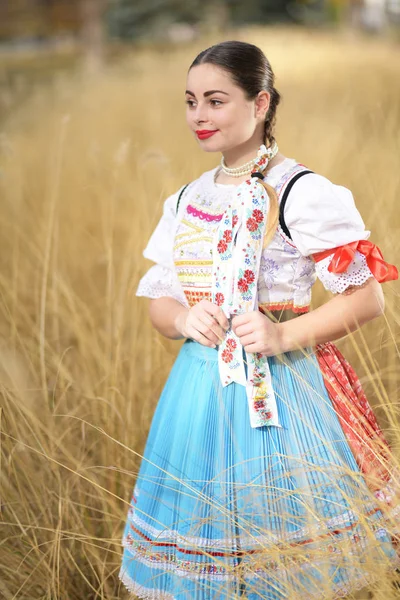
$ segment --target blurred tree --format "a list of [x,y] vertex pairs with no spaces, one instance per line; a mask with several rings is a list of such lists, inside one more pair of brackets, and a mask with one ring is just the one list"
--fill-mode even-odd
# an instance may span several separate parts
[[81,32],[84,51],[84,66],[87,71],[92,73],[98,71],[102,66],[104,59],[105,31],[104,22],[104,14],[109,0],[79,0],[79,4],[82,27]]
[[167,34],[168,26],[179,21],[191,24],[204,24],[204,28],[221,30],[231,22],[236,24],[243,23],[276,21],[289,19],[286,7],[289,0],[149,0],[110,0],[110,6],[107,17],[110,34],[114,37],[129,39],[152,36],[155,32],[158,37]]
[[201,0],[111,0],[107,16],[109,31],[112,36],[122,39],[131,39],[150,36],[155,32],[162,34],[163,28],[165,34],[165,27],[177,21],[183,21],[189,23],[196,23],[199,19],[199,15],[204,15],[204,8],[210,0],[199,1]]
[[312,24],[316,25],[321,24],[328,18],[332,18],[335,13],[331,5],[330,0],[290,0],[287,5],[287,9],[289,13],[293,18],[296,21],[303,24]]
[[250,23],[260,22],[264,23],[280,21],[287,21],[290,17],[287,8],[289,3],[288,0],[248,0],[244,2],[241,0],[228,0],[227,4],[229,5],[233,21],[236,23],[245,22],[252,22]]
[[23,38],[35,38],[39,39],[47,34],[47,28],[45,10],[42,0],[0,0],[0,37]]

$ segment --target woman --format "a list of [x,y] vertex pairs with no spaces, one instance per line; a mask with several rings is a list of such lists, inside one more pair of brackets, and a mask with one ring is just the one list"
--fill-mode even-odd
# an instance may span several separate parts
[[[124,553],[120,577],[128,589],[141,598],[185,599],[280,598],[335,598],[364,586],[398,564],[393,522],[397,507],[389,449],[354,372],[331,342],[382,314],[384,304],[381,282],[397,278],[397,269],[384,261],[378,248],[371,243],[350,191],[313,172],[279,152],[273,130],[279,96],[268,59],[252,44],[232,41],[218,44],[200,53],[189,69],[186,88],[187,124],[206,152],[222,152],[221,166],[206,172],[165,201],[164,212],[143,254],[155,263],[140,281],[137,295],[150,297],[150,321],[162,335],[174,339],[186,338],[161,395],[152,422],[123,537]],[[312,286],[318,276],[335,297],[309,313]]]

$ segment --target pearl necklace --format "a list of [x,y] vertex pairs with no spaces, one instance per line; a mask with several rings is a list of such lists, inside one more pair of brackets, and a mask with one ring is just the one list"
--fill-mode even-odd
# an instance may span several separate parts
[[[221,170],[227,175],[233,177],[239,177],[251,174],[255,165],[259,162],[261,156],[257,156],[257,157],[238,167],[234,168],[228,168],[225,163],[224,157],[222,155],[220,166]],[[262,155],[265,157],[265,161],[263,161],[263,169],[265,169],[268,163],[278,152],[278,146],[275,141],[269,148],[266,148],[266,152]]]

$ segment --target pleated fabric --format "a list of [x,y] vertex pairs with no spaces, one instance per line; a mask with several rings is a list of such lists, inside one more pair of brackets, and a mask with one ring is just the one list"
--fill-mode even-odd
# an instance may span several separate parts
[[312,347],[268,358],[282,428],[270,426],[250,428],[246,389],[235,382],[222,389],[218,374],[217,351],[188,340],[182,346],[157,404],[134,489],[122,540],[124,549],[119,577],[128,589],[140,598],[175,600],[229,600],[236,598],[279,600],[286,598],[338,598],[375,580],[387,568],[395,568],[399,563],[393,536],[378,500],[368,487],[356,461],[327,391],[316,356]]

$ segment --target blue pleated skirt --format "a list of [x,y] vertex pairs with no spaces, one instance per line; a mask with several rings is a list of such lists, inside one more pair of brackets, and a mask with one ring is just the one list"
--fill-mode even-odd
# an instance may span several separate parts
[[309,598],[338,598],[375,580],[384,568],[398,566],[398,557],[384,518],[357,465],[325,387],[317,359],[311,347],[268,358],[282,427],[266,426],[251,429],[245,388],[235,382],[223,388],[219,380],[217,351],[188,340],[182,346],[157,404],[134,489],[122,540],[124,550],[119,577],[128,589],[140,598],[175,600],[229,600],[236,598],[279,600]]

